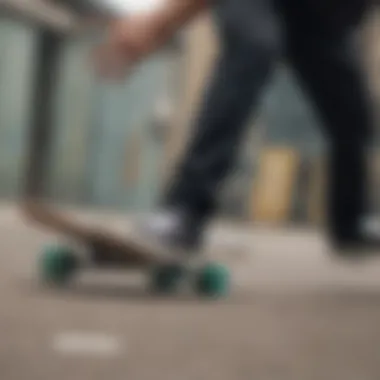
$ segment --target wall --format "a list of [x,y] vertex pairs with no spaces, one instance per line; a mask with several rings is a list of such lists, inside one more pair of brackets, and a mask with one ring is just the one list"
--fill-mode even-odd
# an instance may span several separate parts
[[85,43],[68,41],[62,54],[60,65],[60,74],[58,78],[58,89],[55,101],[55,113],[54,132],[51,150],[50,161],[49,186],[50,194],[53,198],[75,202],[83,202],[88,196],[86,188],[88,174],[87,162],[88,156],[92,151],[92,142],[91,138],[93,127],[93,114],[96,88],[91,72],[87,64],[88,47]]
[[24,166],[25,154],[24,146],[25,142],[25,136],[28,124],[28,104],[31,93],[31,73],[33,69],[33,58],[34,35],[28,29],[21,26],[17,27],[11,22],[3,21],[0,24],[0,197],[12,197],[19,192],[22,181],[21,174]]
[[92,157],[92,198],[95,203],[110,206],[124,204],[130,210],[139,210],[151,208],[155,202],[159,189],[164,146],[164,142],[154,134],[155,115],[154,111],[159,98],[166,95],[168,79],[171,73],[165,55],[157,57],[143,66],[133,77],[124,84],[117,86],[100,86],[97,94],[95,119],[94,124],[98,134],[93,136],[97,147]]
[[[68,41],[62,54],[58,82],[58,91],[55,98],[54,133],[50,156],[48,185],[50,194],[53,198],[70,202],[117,208],[124,207],[129,210],[151,208],[159,191],[164,144],[154,133],[154,109],[158,98],[168,92],[167,87],[172,71],[165,54],[154,57],[128,80],[116,86],[104,85],[95,80],[88,66],[89,44],[82,41]],[[0,156],[0,196],[14,197],[18,195],[22,180],[29,115],[28,103],[32,88],[33,54],[34,34],[31,30],[18,24],[2,21],[0,25]],[[136,174],[131,176],[131,165],[135,168]]]

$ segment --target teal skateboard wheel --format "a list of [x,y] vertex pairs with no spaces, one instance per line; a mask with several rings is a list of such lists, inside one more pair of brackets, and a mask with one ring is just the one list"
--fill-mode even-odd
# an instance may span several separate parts
[[203,296],[213,298],[217,298],[222,297],[227,295],[230,289],[230,275],[227,267],[217,263],[210,263],[201,268],[196,277],[196,282],[195,286],[198,293]]
[[44,282],[56,285],[62,285],[68,282],[72,277],[76,271],[78,267],[78,259],[75,254],[70,248],[62,246],[51,246],[44,249],[40,259],[40,268],[41,276]]
[[176,265],[170,265],[168,266],[158,267],[153,270],[151,276],[151,289],[154,293],[165,294],[174,292],[178,289],[179,285],[185,274],[184,268],[180,266]]

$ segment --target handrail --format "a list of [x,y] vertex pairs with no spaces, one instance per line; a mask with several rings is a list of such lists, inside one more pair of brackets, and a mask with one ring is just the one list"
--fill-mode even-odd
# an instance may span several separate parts
[[0,17],[5,16],[18,20],[35,24],[39,26],[45,27],[55,32],[64,33],[69,33],[76,27],[76,18],[74,14],[63,8],[43,0],[0,0]]

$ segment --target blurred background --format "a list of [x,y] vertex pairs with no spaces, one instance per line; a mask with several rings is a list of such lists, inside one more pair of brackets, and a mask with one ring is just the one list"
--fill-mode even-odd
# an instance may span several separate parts
[[[88,39],[63,39],[59,54],[59,69],[55,77],[54,96],[53,134],[48,159],[47,192],[54,200],[83,206],[106,207],[127,212],[144,211],[152,208],[176,158],[185,144],[198,103],[218,47],[211,19],[206,15],[190,26],[168,49],[149,60],[132,77],[117,85],[107,85],[94,77],[87,58],[92,44]],[[313,113],[286,66],[281,64],[268,88],[259,115],[252,119],[249,135],[242,150],[237,167],[224,189],[221,201],[221,213],[226,217],[242,220],[281,224],[288,223],[319,224],[323,218],[321,214],[323,197],[323,156],[324,142]],[[0,125],[0,196],[4,199],[18,198],[22,184],[22,174],[26,164],[26,147],[31,109],[31,99],[37,85],[34,78],[39,30],[21,22],[5,18],[0,21],[0,50]],[[379,56],[376,41],[380,33],[375,12],[362,32],[370,75],[376,102]],[[376,179],[377,148],[374,143],[373,174]],[[137,10],[134,1],[122,3],[125,9]],[[373,212],[378,211],[378,200],[375,195],[372,204]],[[373,195],[380,194],[376,183],[372,189]],[[153,6],[155,1],[138,6]]]
[[[324,141],[318,129],[318,122],[287,67],[281,63],[266,91],[260,113],[251,119],[251,126],[235,169],[222,190],[220,216],[208,237],[206,250],[211,257],[229,266],[233,283],[230,297],[217,301],[182,295],[167,298],[153,297],[145,288],[148,278],[141,273],[117,273],[103,270],[80,274],[63,292],[40,286],[37,261],[47,242],[57,243],[57,237],[30,224],[17,212],[17,201],[23,196],[28,170],[34,189],[40,175],[39,171],[30,169],[32,161],[43,163],[43,184],[46,197],[62,205],[72,206],[78,216],[84,209],[97,211],[88,218],[96,218],[101,226],[114,227],[125,233],[129,215],[152,210],[184,147],[218,47],[211,19],[207,14],[196,20],[164,50],[142,65],[133,76],[119,84],[105,84],[94,76],[87,60],[94,37],[72,38],[68,36],[75,23],[71,14],[40,0],[0,0],[0,187],[0,380],[82,379],[165,380],[199,379],[238,380],[376,380],[380,379],[379,356],[380,334],[380,262],[339,263],[331,259],[318,228],[323,222],[324,174]],[[380,101],[380,17],[374,10],[362,31],[364,59],[368,67],[376,120]],[[380,212],[380,170],[379,141],[375,138],[371,156],[373,183],[369,190],[371,198],[370,213]],[[115,6],[134,11],[149,9],[155,2],[114,0]],[[29,142],[44,139],[42,131],[49,137],[37,150],[47,151],[31,160]]]

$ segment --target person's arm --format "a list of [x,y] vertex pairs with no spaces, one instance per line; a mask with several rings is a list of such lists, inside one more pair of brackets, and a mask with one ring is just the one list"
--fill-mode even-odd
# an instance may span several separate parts
[[96,59],[96,64],[99,74],[106,77],[110,76],[115,77],[124,76],[127,71],[147,56],[161,47],[177,33],[186,23],[194,18],[201,12],[207,8],[212,0],[164,0],[163,5],[154,11],[121,19],[111,24],[106,42],[97,50]]

